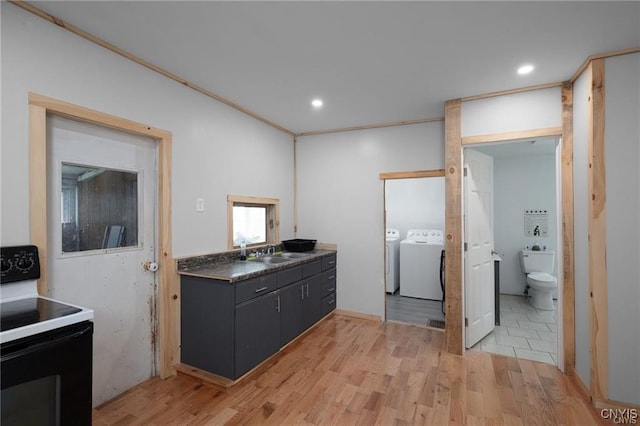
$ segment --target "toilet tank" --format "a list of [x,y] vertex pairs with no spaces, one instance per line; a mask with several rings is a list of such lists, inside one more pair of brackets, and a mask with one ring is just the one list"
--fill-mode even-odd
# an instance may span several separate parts
[[521,264],[524,273],[537,272],[553,273],[555,254],[553,251],[541,251],[521,250],[520,254]]

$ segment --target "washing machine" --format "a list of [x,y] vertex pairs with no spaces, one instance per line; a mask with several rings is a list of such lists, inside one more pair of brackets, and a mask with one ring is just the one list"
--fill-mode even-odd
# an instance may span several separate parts
[[399,289],[399,255],[400,234],[397,229],[387,228],[386,231],[385,265],[386,279],[386,292],[392,294]]
[[444,297],[440,283],[440,258],[444,243],[442,230],[424,229],[413,229],[408,231],[406,239],[400,242],[400,295],[405,296],[424,299],[429,299],[441,301]]

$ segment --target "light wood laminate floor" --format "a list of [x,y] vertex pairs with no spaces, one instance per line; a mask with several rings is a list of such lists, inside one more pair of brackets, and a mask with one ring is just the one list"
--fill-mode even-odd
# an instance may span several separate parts
[[265,364],[262,369],[226,392],[187,376],[180,375],[164,380],[154,378],[141,384],[94,411],[94,425],[145,425],[158,424],[193,425],[234,424],[311,425],[403,425],[416,424],[439,425],[486,424],[537,425],[588,425],[601,424],[595,410],[590,407],[571,380],[552,365],[471,350],[464,357],[442,352],[444,332],[396,323],[385,323],[333,314]]
[[400,296],[399,293],[393,294],[394,295],[386,293],[386,317],[387,321],[397,321],[412,324],[422,325],[423,326],[428,325],[428,320],[438,320],[443,321],[445,317],[441,310],[441,301],[430,300]]

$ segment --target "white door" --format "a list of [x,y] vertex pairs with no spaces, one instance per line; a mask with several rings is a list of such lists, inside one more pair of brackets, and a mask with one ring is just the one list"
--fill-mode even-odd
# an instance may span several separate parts
[[156,329],[156,276],[142,267],[155,260],[156,234],[156,153],[154,140],[98,126],[57,117],[47,119],[48,157],[48,273],[49,297],[94,309],[93,388],[93,406],[112,398],[156,373],[155,333]]
[[493,158],[467,147],[464,151],[465,174],[464,185],[465,227],[464,279],[465,285],[465,342],[467,348],[471,347],[494,329],[495,323],[494,263],[492,258],[493,246]]

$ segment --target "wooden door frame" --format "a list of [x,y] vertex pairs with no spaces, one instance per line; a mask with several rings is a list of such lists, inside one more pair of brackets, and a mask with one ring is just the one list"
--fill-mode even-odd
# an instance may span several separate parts
[[445,104],[445,248],[446,252],[445,265],[446,306],[445,339],[447,352],[463,355],[464,347],[463,270],[463,236],[464,230],[462,208],[462,179],[463,175],[462,148],[481,143],[505,141],[532,137],[555,136],[561,137],[562,214],[563,278],[563,317],[562,321],[563,333],[564,367],[565,374],[572,374],[575,365],[574,316],[574,271],[573,204],[573,87],[571,82],[562,84],[562,126],[550,128],[468,137],[462,137],[461,118],[462,99],[449,100]]
[[30,225],[31,243],[39,247],[41,266],[41,276],[37,284],[39,294],[46,296],[48,288],[47,277],[48,245],[47,172],[47,113],[151,138],[155,141],[158,161],[157,171],[158,221],[157,237],[160,268],[158,272],[158,320],[157,341],[160,377],[165,378],[174,374],[173,365],[179,360],[178,331],[179,306],[178,297],[178,277],[174,267],[172,251],[171,194],[171,176],[172,136],[170,132],[33,93],[29,93],[29,155]]
[[[383,183],[382,192],[383,190],[383,227],[382,232],[383,238],[386,234],[386,184],[387,180],[409,179],[439,177],[445,177],[445,169],[434,169],[432,170],[411,171],[397,172],[387,172],[379,174],[379,178]],[[383,285],[383,295],[386,295],[387,282],[386,281],[386,274],[384,274]],[[384,299],[384,321],[387,321],[387,315],[386,296]],[[384,266],[386,261],[385,257],[386,249],[383,249],[383,264]],[[386,237],[383,240],[383,247],[386,247]]]

